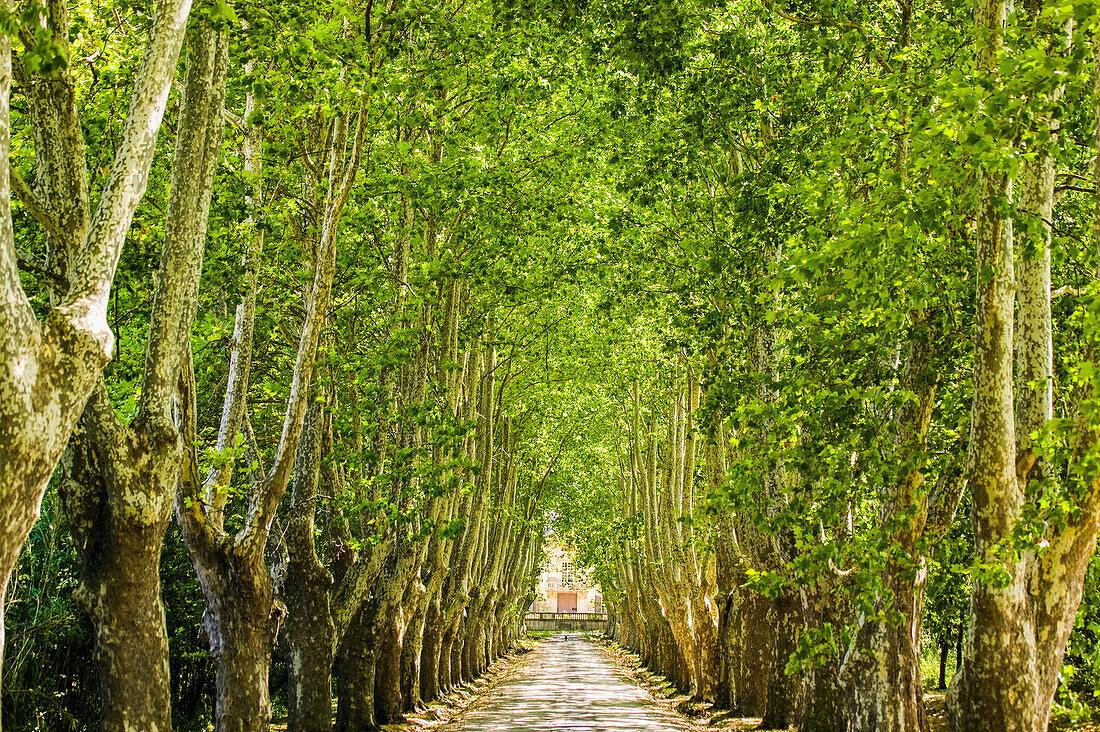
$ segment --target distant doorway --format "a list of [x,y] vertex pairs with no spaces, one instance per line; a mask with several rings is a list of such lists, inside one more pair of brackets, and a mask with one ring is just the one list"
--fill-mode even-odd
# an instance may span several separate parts
[[577,592],[559,592],[557,595],[557,612],[562,613],[573,613],[577,612]]

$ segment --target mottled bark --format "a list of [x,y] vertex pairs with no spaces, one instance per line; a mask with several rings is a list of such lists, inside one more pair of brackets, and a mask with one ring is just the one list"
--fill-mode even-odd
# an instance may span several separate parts
[[333,579],[319,559],[314,541],[314,530],[321,458],[325,449],[322,438],[324,431],[321,402],[314,401],[308,409],[296,459],[290,494],[290,504],[283,533],[288,562],[277,593],[288,611],[283,633],[286,649],[288,704],[288,728],[300,732],[328,732],[332,727],[331,686],[334,629],[328,595]]
[[[948,707],[953,728],[961,730],[1032,730],[1036,714],[1034,695],[1028,690],[1036,673],[1034,639],[1026,617],[1027,595],[1022,579],[1023,561],[998,550],[1002,539],[1010,536],[1024,498],[1017,474],[1013,395],[1013,318],[1015,286],[1011,219],[1002,218],[998,207],[1011,193],[1012,183],[1003,173],[985,173],[977,224],[977,292],[974,391],[968,472],[972,498],[976,548],[980,562],[1000,569],[1009,580],[1004,584],[976,580],[971,593],[971,624],[963,667],[953,680],[948,695]],[[980,2],[978,27],[999,37],[1005,10],[1003,2]]]
[[701,556],[695,540],[695,471],[697,444],[694,416],[699,406],[701,387],[691,368],[686,368],[672,389],[672,403],[663,438],[658,438],[656,424],[642,425],[639,385],[634,385],[629,453],[622,468],[625,474],[621,477],[633,515],[639,514],[644,526],[639,539],[625,547],[647,566],[647,590],[656,592],[660,601],[662,622],[648,620],[640,624],[648,632],[655,629],[662,635],[667,627],[679,652],[662,651],[663,660],[693,698],[714,700],[717,616],[711,597],[713,585],[708,555]]
[[[51,300],[54,304],[66,289],[69,271],[87,234],[90,216],[87,160],[84,139],[76,103],[76,85],[68,67],[47,76],[28,73],[20,58],[13,67],[17,85],[27,102],[27,111],[34,140],[35,174],[33,190],[12,170],[13,193],[42,227],[46,236],[46,269],[56,275],[59,281]],[[46,28],[61,53],[68,55],[70,47],[68,36],[70,19],[67,5],[60,0],[50,0],[46,4]],[[25,48],[37,47],[30,27],[22,27],[20,34]]]
[[736,692],[732,708],[747,716],[763,716],[767,702],[768,681],[770,677],[775,637],[769,620],[772,610],[772,601],[744,588],[739,594],[740,598],[731,621],[731,632],[736,640],[738,651],[734,658],[736,678],[734,688]]
[[336,588],[331,603],[331,612],[334,625],[334,646],[338,646],[342,638],[354,622],[359,610],[370,595],[371,590],[382,571],[384,562],[390,551],[391,536],[375,547],[370,547],[362,550],[348,569],[343,579]]
[[880,530],[889,535],[898,552],[888,558],[881,577],[883,588],[873,617],[861,617],[840,669],[840,680],[846,694],[852,732],[917,732],[926,729],[920,663],[920,645],[924,584],[927,573],[922,540],[942,535],[953,518],[962,484],[943,480],[941,488],[929,495],[922,470],[925,449],[940,377],[936,350],[942,335],[937,328],[915,317],[913,337],[900,387],[913,397],[895,414],[895,455],[903,473],[886,490],[881,508]]
[[407,711],[419,711],[424,707],[421,689],[421,670],[427,615],[428,601],[426,597],[423,601],[418,600],[410,617],[403,642],[400,681],[403,709]]
[[441,673],[441,660],[444,630],[442,621],[441,602],[438,596],[433,595],[428,604],[425,612],[422,644],[420,658],[420,697],[423,702],[431,702],[439,698],[442,690],[440,681]]
[[[441,622],[445,628],[439,658],[439,682],[442,690],[446,691],[470,679],[468,664],[464,670],[465,647],[468,627],[464,617],[467,608],[475,606],[477,599],[473,574],[474,566],[484,529],[483,525],[488,509],[488,496],[492,475],[491,469],[479,471],[473,490],[461,503],[460,512],[467,519],[465,528],[454,540],[448,563],[449,570],[441,592]],[[495,390],[496,352],[492,347],[468,355],[463,388],[467,397],[462,414],[468,419],[476,418],[476,428],[464,448],[466,455],[491,466]]]
[[[1032,730],[1037,712],[1030,686],[1036,673],[1034,637],[1025,616],[1027,603],[1023,561],[997,551],[1002,539],[1010,536],[1024,498],[1017,472],[1013,393],[1013,321],[1015,285],[1012,220],[1002,216],[1000,207],[1012,194],[1012,181],[1003,173],[992,171],[984,173],[976,227],[978,280],[977,284],[974,388],[968,472],[972,498],[976,548],[980,562],[999,568],[1008,581],[1003,584],[979,580],[973,584],[971,599],[971,624],[964,663],[948,690],[948,709],[954,730]],[[991,77],[995,73],[997,49],[1002,45],[1006,8],[1001,0],[981,0],[976,6],[976,23],[982,36],[979,47],[979,69]]]
[[463,615],[458,621],[456,630],[451,647],[451,686],[461,686],[472,680],[469,673],[468,657],[466,653],[466,645],[469,639],[469,623],[468,616]]
[[395,606],[390,607],[384,617],[385,621],[376,630],[374,638],[376,650],[375,703],[375,718],[379,724],[392,724],[404,721],[403,710],[403,699],[401,691],[401,667],[404,633],[407,620],[399,603]]
[[426,543],[422,537],[401,537],[375,589],[379,610],[375,628],[375,642],[378,648],[375,699],[375,717],[382,725],[404,720],[405,694],[402,685],[405,638],[409,622],[419,594],[423,589],[419,582],[418,573],[425,557]]
[[[1032,470],[1019,472],[1021,486],[1033,494],[1045,491],[1040,482],[1055,476],[1049,457],[1031,436],[1041,434],[1054,416],[1053,391],[1054,380],[1051,293],[1051,225],[1054,215],[1055,161],[1045,149],[1025,161],[1020,188],[1020,212],[1030,226],[1021,226],[1016,238],[1018,253],[1016,309],[1013,334],[1016,377],[1014,396],[1017,465],[1022,455],[1027,463],[1034,457]],[[1052,527],[1045,533],[1051,549],[1029,557],[1027,597],[1034,617],[1036,676],[1033,680],[1038,729],[1045,730],[1049,722],[1054,697],[1060,680],[1064,653],[1082,595],[1086,567],[1095,550],[1098,517],[1096,497],[1088,491],[1080,505],[1083,512],[1059,532]],[[1061,122],[1043,120],[1053,140],[1057,140]],[[1078,436],[1088,443],[1088,431],[1078,423]],[[1053,99],[1060,100],[1064,88],[1054,89]],[[1042,498],[1028,498],[1034,504]]]
[[118,422],[102,384],[88,403],[82,421],[63,460],[64,476],[60,490],[81,562],[80,584],[73,597],[91,621],[94,633],[93,656],[99,673],[102,729],[107,730],[147,729],[171,730],[168,644],[159,584],[159,557],[170,513],[170,499],[178,478],[179,442],[170,422],[158,433],[139,423],[128,427]]
[[899,613],[902,623],[893,623],[886,619],[862,620],[844,661],[842,673],[852,731],[874,730],[917,731],[927,729],[924,707],[920,662],[920,624],[923,596],[924,567],[919,568],[916,576],[893,565],[884,579],[892,600],[890,611]]
[[455,678],[455,672],[452,667],[452,660],[454,656],[453,650],[458,630],[459,620],[455,619],[448,624],[440,623],[444,628],[440,638],[440,648],[436,663],[438,667],[438,683],[442,694],[451,690],[457,682]]
[[[435,700],[439,696],[438,657],[442,629],[439,625],[441,617],[441,607],[439,595],[446,577],[446,568],[443,557],[446,540],[437,531],[430,540],[425,561],[420,570],[424,584],[416,588],[415,605],[412,611],[406,638],[402,668],[402,685],[406,710],[420,709],[424,703]],[[440,515],[451,516],[459,500],[457,492],[447,500],[447,510]]]
[[[204,486],[198,478],[194,441],[194,383],[185,384],[186,400],[191,422],[185,431],[188,448],[184,473],[176,503],[176,516],[206,600],[204,628],[218,671],[216,722],[218,732],[265,731],[270,715],[267,668],[276,631],[284,609],[275,601],[271,578],[264,555],[276,508],[287,488],[305,417],[318,345],[330,302],[335,267],[337,226],[356,174],[365,129],[362,109],[354,138],[347,136],[347,117],[341,116],[333,121],[332,146],[328,160],[329,186],[325,199],[325,212],[314,264],[314,278],[309,294],[280,440],[270,469],[264,478],[251,481],[247,509],[241,529],[232,538],[224,534],[223,513],[228,486],[220,483],[224,475],[212,470]],[[244,398],[241,382],[230,378],[220,433],[235,434],[225,421],[244,411],[230,403]],[[238,318],[253,316],[244,308],[238,308]],[[247,371],[249,364],[241,362],[238,367]],[[204,496],[213,496],[213,502],[203,501]]]
[[786,673],[787,663],[796,649],[798,630],[802,623],[800,598],[792,594],[784,594],[775,599],[770,609],[768,618],[773,632],[772,654],[768,676],[766,702],[761,724],[761,729],[784,729],[798,722],[802,683],[797,674]]
[[[804,674],[799,720],[799,732],[830,732],[849,729],[849,714],[838,673],[841,657],[835,643],[829,651],[822,651],[813,664]],[[850,606],[839,578],[829,574],[820,577],[812,584],[803,585],[800,589],[803,626],[809,631],[822,631],[829,627],[835,631],[847,625],[851,616]]]
[[255,558],[247,554],[234,553],[222,556],[224,572],[215,573],[200,572],[199,577],[207,602],[202,628],[216,668],[215,727],[220,732],[265,732],[271,717],[268,677],[273,646],[285,611],[275,600],[267,568],[255,565]]
[[[102,370],[113,351],[114,339],[106,320],[107,301],[122,245],[136,206],[144,194],[155,143],[191,5],[189,0],[163,0],[157,7],[152,31],[138,75],[114,164],[85,233],[81,216],[72,217],[70,238],[81,242],[68,264],[68,290],[42,323],[38,323],[19,281],[10,206],[10,130],[9,97],[12,74],[10,37],[0,39],[0,500],[0,601],[3,597],[20,550],[38,514],[43,492]],[[73,133],[71,99],[65,101],[67,118],[58,124]],[[86,164],[69,149],[64,165],[71,169]],[[80,174],[74,174],[77,193],[81,190]],[[11,13],[15,4],[5,1],[4,10]],[[55,215],[67,216],[61,209]]]
[[[76,594],[95,628],[95,653],[100,670],[102,727],[106,730],[171,729],[166,629],[159,593],[159,558],[179,475],[182,443],[171,416],[181,364],[194,316],[215,169],[220,152],[227,52],[226,33],[204,28],[193,33],[192,51],[181,109],[162,256],[154,296],[138,414],[129,426],[118,421],[102,383],[87,405],[81,426],[63,460],[65,479],[60,491],[81,559],[81,584]],[[122,601],[134,602],[129,611]]]
[[[1062,526],[1050,521],[1041,548],[1010,552],[1014,528],[1033,500],[1042,511],[1041,488],[1028,490],[1028,482],[1048,473],[1029,435],[1050,419],[1051,362],[1049,228],[1053,197],[1053,166],[1042,149],[1024,165],[1020,205],[1022,215],[1030,217],[1031,227],[1021,226],[1020,288],[1015,288],[1013,222],[1002,215],[996,204],[1012,193],[1013,181],[997,173],[985,174],[978,223],[978,270],[994,272],[994,277],[979,277],[975,358],[975,390],[968,471],[974,503],[973,523],[979,560],[1000,570],[998,583],[978,578],[972,587],[970,628],[962,667],[948,690],[948,712],[954,730],[1045,730],[1065,648],[1080,598],[1085,567],[1095,548],[1100,512],[1100,478],[1076,473],[1074,462],[1097,442],[1096,428],[1076,420],[1077,453],[1070,457],[1072,479],[1081,481],[1076,514]],[[975,19],[986,33],[977,50],[981,69],[992,77],[997,68],[995,52],[1003,42],[1004,4],[981,2]],[[1038,20],[1041,4],[1025,7]],[[1025,239],[1028,228],[1040,234]],[[1058,126],[1050,122],[1051,135]]]
[[374,641],[374,628],[377,608],[369,600],[356,614],[343,637],[337,656],[338,681],[337,686],[337,713],[334,732],[369,732],[380,728],[374,717],[375,704],[374,695],[375,690],[376,648]]

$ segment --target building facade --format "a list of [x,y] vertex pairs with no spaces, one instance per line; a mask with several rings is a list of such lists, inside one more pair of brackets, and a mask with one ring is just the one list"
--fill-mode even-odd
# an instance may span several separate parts
[[549,545],[547,549],[547,556],[536,589],[538,596],[528,611],[543,613],[604,613],[603,597],[582,571],[577,571],[571,554],[561,545]]

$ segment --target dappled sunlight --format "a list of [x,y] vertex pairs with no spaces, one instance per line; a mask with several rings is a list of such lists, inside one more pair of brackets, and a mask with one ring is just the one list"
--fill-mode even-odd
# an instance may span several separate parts
[[578,635],[558,635],[539,645],[533,656],[513,678],[491,691],[459,720],[441,728],[449,732],[460,730],[646,730],[654,732],[667,732],[690,729],[684,722],[650,703],[645,692],[622,678],[601,649]]

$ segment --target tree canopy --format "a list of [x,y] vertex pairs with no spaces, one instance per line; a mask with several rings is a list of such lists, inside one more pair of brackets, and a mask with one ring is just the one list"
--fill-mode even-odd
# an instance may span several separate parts
[[755,0],[414,0],[317,2],[12,0],[0,15],[0,463],[0,577],[4,578],[2,712],[9,729],[263,730],[285,713],[290,731],[378,729],[480,674],[521,636],[548,540],[564,543],[602,588],[613,637],[688,695],[777,729],[926,731],[925,686],[943,685],[952,730],[1045,730],[1055,714],[1079,722],[1100,704],[1100,596],[1093,559],[1100,522],[1100,421],[1097,397],[1100,296],[1100,10],[1094,0],[830,2]]

